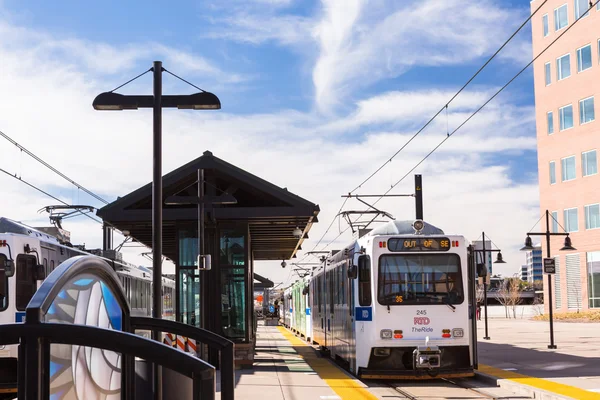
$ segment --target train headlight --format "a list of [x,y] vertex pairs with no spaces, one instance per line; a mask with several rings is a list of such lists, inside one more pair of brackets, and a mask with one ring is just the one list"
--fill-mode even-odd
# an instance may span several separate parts
[[413,227],[416,232],[416,233],[420,233],[423,230],[424,226],[424,222],[421,220],[417,220],[413,223]]
[[381,329],[380,335],[381,339],[392,339],[393,336],[392,331],[393,330],[387,329],[383,329],[382,331]]
[[454,328],[452,331],[452,336],[458,338],[462,338],[464,335],[464,330],[461,328]]

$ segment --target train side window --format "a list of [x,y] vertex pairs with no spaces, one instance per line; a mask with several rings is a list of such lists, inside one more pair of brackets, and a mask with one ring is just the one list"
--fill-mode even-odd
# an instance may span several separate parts
[[335,289],[334,283],[333,276],[334,278],[333,271],[331,271],[327,274],[329,274],[329,297],[330,309],[330,313],[334,313],[334,287]]
[[50,266],[52,272],[55,268],[55,261],[53,260],[50,261]]
[[372,301],[371,288],[371,282],[370,257],[367,255],[361,255],[359,258],[359,269],[358,273],[359,287],[359,302],[360,306],[370,306]]
[[48,269],[48,262],[47,258],[44,258],[43,260],[43,264],[46,276],[48,276],[48,275],[50,271]]
[[35,292],[37,288],[37,283],[34,274],[34,269],[37,263],[37,259],[36,256],[20,254],[17,258],[16,263],[16,309],[19,311],[24,311]]
[[0,267],[1,265],[0,272],[0,312],[5,310],[8,308],[9,292],[9,282],[5,272],[5,264],[7,260],[6,256],[4,254],[0,254]]

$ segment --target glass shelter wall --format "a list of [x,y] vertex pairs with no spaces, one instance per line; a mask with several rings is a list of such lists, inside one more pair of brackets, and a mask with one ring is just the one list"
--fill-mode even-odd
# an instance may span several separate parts
[[248,337],[248,323],[247,319],[248,311],[248,288],[247,241],[247,226],[221,229],[219,237],[219,255],[221,307],[221,323],[224,336],[236,341],[246,341]]
[[200,280],[199,271],[197,270],[198,240],[197,229],[180,229],[178,234],[179,246],[179,280],[179,321],[197,327],[201,327],[201,313]]

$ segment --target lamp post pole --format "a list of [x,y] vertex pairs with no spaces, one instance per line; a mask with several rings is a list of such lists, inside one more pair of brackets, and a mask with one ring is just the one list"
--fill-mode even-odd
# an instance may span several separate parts
[[556,349],[557,347],[554,343],[553,320],[553,307],[552,284],[552,279],[551,275],[555,273],[555,261],[551,258],[550,239],[551,236],[566,236],[564,245],[559,251],[573,251],[577,250],[572,245],[571,240],[569,236],[569,232],[550,232],[550,213],[547,209],[545,212],[546,224],[546,232],[529,232],[528,231],[524,247],[520,251],[530,251],[534,250],[530,236],[545,236],[546,240],[546,250],[547,258],[544,259],[544,271],[548,276],[547,280],[548,284],[548,300],[550,331],[550,343],[548,346],[549,349]]
[[[553,308],[552,285],[552,274],[547,274],[548,286],[549,311],[550,333],[550,345],[548,345],[548,349],[556,349],[557,347],[554,343],[553,320]],[[550,211],[546,210],[546,236],[547,258],[551,258],[550,243],[550,237],[549,212]]]
[[[153,93],[154,97],[153,108],[153,183],[152,206],[153,211],[152,228],[153,232],[152,236],[153,266],[153,303],[152,314],[153,318],[162,319],[162,200],[162,61],[155,61],[153,64]],[[158,364],[154,364],[154,394],[156,400],[162,399],[162,370]],[[152,331],[152,338],[157,341],[160,341],[160,331]]]
[[484,317],[485,323],[485,333],[484,340],[490,340],[488,333],[488,320],[487,297],[487,279],[488,275],[487,270],[486,249],[485,244],[485,234],[486,233],[482,232],[482,256],[483,260],[482,261],[485,267],[486,274],[483,280],[484,294],[484,305],[485,319]]
[[[162,277],[162,61],[155,61],[153,64],[153,92],[154,96],[153,111],[153,192],[152,199],[153,217],[152,221],[153,237],[152,241],[153,257],[153,318],[162,318],[162,295],[161,297]],[[157,331],[153,331],[153,340],[159,340]]]

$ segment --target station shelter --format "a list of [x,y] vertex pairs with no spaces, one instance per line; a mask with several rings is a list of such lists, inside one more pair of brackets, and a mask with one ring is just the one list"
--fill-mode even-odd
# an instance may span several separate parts
[[[212,331],[232,340],[236,349],[236,365],[252,365],[255,337],[255,317],[253,308],[254,278],[254,262],[265,260],[288,260],[295,257],[313,224],[318,221],[319,206],[216,157],[207,150],[202,156],[163,176],[163,256],[173,261],[175,265],[176,294],[175,307],[176,320]],[[99,209],[97,214],[107,223],[122,231],[129,231],[133,240],[152,247],[152,184],[150,183]],[[212,256],[211,270],[199,270],[197,261],[199,252],[199,208],[197,204],[171,204],[164,199],[198,196],[200,192],[208,199],[217,199],[225,194],[236,201],[204,205],[204,253]],[[216,366],[216,354],[208,354],[207,361]],[[203,188],[198,188],[199,176],[203,176]],[[296,227],[303,232],[297,235]]]

